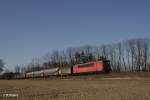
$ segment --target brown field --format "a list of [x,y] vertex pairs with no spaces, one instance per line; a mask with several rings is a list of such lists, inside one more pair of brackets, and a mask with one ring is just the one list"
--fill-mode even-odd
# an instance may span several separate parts
[[[133,74],[128,74],[122,73],[124,74],[119,73],[121,74],[98,75],[94,76],[88,76],[76,77],[64,79],[51,79],[41,80],[1,80],[0,83],[0,100],[150,100],[150,75],[149,73]],[[6,97],[2,96],[5,94],[18,94],[18,97]]]

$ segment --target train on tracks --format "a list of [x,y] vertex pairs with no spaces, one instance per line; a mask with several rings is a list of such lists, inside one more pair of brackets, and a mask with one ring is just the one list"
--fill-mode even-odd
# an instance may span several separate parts
[[45,78],[53,76],[64,76],[68,75],[68,76],[72,75],[72,76],[76,75],[89,74],[95,74],[104,72],[105,73],[109,73],[111,71],[110,62],[110,61],[105,59],[101,59],[99,60],[95,60],[84,63],[82,63],[76,64],[70,67],[68,66],[58,67],[47,69],[42,70],[38,71],[29,72],[16,75],[15,78],[18,79],[34,78]]

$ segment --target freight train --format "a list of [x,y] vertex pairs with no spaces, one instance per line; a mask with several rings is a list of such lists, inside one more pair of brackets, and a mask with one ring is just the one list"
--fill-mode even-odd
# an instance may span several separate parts
[[99,73],[103,72],[107,73],[111,71],[110,62],[110,61],[105,59],[101,59],[101,60],[90,61],[85,63],[76,64],[71,67],[66,66],[60,67],[58,67],[47,69],[42,70],[38,71],[28,72],[23,74],[19,74],[15,76],[16,79],[31,78],[44,78],[52,76],[56,76],[69,75],[75,75],[88,74]]

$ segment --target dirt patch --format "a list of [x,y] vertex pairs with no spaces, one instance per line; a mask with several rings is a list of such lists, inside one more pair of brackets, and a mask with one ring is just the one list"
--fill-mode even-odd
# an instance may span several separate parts
[[[103,78],[105,77],[102,77],[98,78],[93,79],[95,80],[84,79],[86,80],[81,79],[75,80],[71,79],[55,80],[14,80],[6,81],[8,80],[2,81],[1,79],[0,84],[0,100],[150,100],[150,78],[138,77],[111,77]],[[7,97],[3,97],[3,94],[18,94],[18,97],[12,98]]]

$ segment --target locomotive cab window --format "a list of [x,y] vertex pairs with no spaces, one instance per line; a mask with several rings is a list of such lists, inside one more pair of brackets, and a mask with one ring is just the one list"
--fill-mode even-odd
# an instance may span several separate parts
[[106,64],[110,65],[110,61],[105,61]]
[[94,66],[94,63],[91,63],[87,64],[79,65],[78,68],[89,67]]

